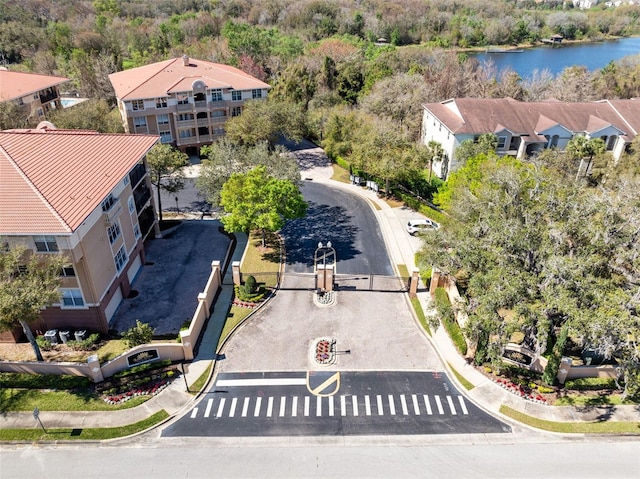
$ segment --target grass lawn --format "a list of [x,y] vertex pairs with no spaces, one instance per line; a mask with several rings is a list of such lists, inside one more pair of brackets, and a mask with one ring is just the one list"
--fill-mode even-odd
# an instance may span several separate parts
[[140,422],[121,427],[101,428],[93,428],[71,429],[67,428],[51,429],[44,431],[40,428],[26,429],[0,429],[0,440],[5,441],[56,441],[79,440],[103,440],[127,436],[147,429],[163,421],[169,417],[168,412],[162,410]]
[[556,422],[539,419],[527,415],[503,405],[499,408],[501,413],[519,422],[536,428],[559,433],[601,434],[627,434],[640,435],[640,423],[634,422],[621,422],[605,421],[583,422]]
[[348,170],[336,164],[332,164],[333,170],[333,174],[331,178],[333,180],[345,183],[350,183],[350,176]]
[[468,390],[472,390],[475,386],[467,380],[454,368],[452,366],[450,363],[447,363],[449,368],[453,373],[456,377],[459,382]]
[[575,395],[571,394],[557,399],[553,403],[554,406],[599,406],[622,405],[637,405],[638,401],[627,398],[624,402],[622,399],[620,394],[598,395]]
[[219,340],[217,347],[219,349],[227,338],[238,324],[239,324],[253,311],[252,309],[244,308],[237,306],[232,306],[229,311],[222,331]]
[[211,373],[212,363],[210,363],[208,367],[194,383],[189,386],[189,390],[191,394],[197,394],[205,385],[210,373]]
[[43,411],[111,411],[135,407],[147,401],[152,396],[138,396],[119,405],[110,405],[90,392],[54,391],[34,389],[1,388],[0,393],[0,402],[3,412],[12,411],[33,411],[36,406]]

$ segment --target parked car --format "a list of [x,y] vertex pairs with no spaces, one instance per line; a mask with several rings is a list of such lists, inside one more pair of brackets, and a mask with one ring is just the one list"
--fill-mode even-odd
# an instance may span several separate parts
[[429,230],[437,229],[439,228],[439,224],[429,219],[413,219],[408,221],[407,226],[407,232],[412,235]]

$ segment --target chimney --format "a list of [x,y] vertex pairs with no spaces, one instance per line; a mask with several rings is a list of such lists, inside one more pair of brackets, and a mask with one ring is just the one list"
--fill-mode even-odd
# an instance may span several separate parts
[[189,66],[190,64],[190,60],[189,58],[185,53],[182,57],[184,67],[185,66]]

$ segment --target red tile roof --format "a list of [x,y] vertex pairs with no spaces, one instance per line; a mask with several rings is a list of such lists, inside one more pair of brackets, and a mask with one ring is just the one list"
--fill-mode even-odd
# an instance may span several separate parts
[[52,76],[30,73],[18,72],[0,69],[0,102],[21,98],[47,88],[62,84],[70,80],[64,77]]
[[87,217],[102,201],[157,141],[158,137],[149,135],[101,134],[95,132],[63,130],[10,130],[0,132],[0,235],[61,234],[74,232]]
[[182,91],[191,91],[193,82],[197,80],[203,81],[208,88],[230,88],[241,90],[271,88],[268,84],[240,70],[230,66],[200,60],[188,59],[188,65],[184,64],[183,58],[175,58],[160,62],[111,74],[109,78],[119,99],[128,100],[162,97],[166,96],[170,93]]

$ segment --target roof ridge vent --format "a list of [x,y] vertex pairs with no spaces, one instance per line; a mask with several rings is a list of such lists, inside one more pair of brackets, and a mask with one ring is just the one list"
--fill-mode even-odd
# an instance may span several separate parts
[[188,55],[184,54],[183,53],[182,59],[184,67],[185,66],[190,66],[190,59]]

